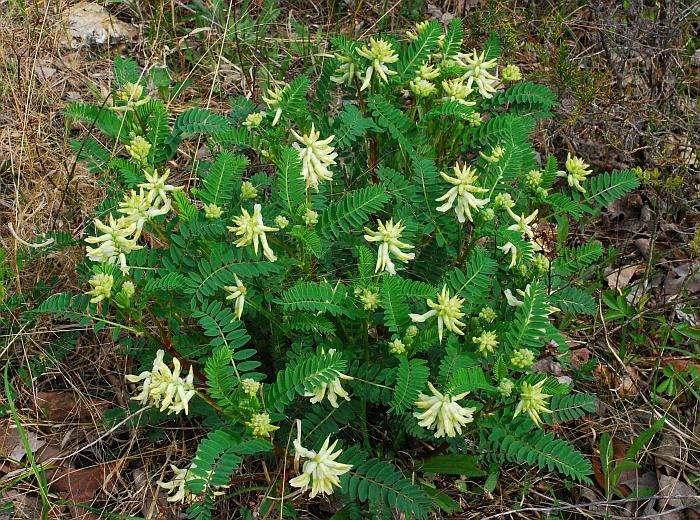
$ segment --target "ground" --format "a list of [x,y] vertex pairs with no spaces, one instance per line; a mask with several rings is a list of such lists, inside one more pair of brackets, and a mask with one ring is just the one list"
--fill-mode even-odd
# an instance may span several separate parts
[[[166,63],[175,79],[191,80],[174,111],[195,103],[214,108],[225,105],[229,96],[242,94],[260,98],[259,80],[273,67],[293,76],[300,55],[323,57],[318,45],[326,34],[405,30],[414,22],[429,17],[447,23],[453,15],[465,18],[469,44],[479,47],[491,33],[499,37],[506,60],[519,65],[527,79],[549,85],[561,99],[555,118],[537,130],[535,138],[542,158],[551,153],[563,160],[568,152],[587,157],[595,168],[606,170],[639,167],[643,188],[605,209],[591,229],[577,230],[581,244],[595,237],[611,248],[591,279],[599,286],[600,311],[594,321],[568,324],[573,366],[563,366],[552,355],[539,361],[540,370],[573,378],[580,389],[596,392],[600,400],[596,413],[567,425],[562,433],[593,459],[597,482],[589,486],[567,486],[553,477],[508,467],[494,488],[481,480],[437,482],[464,510],[457,518],[628,517],[698,518],[700,436],[698,383],[700,356],[698,324],[700,189],[698,94],[700,90],[700,4],[687,0],[604,2],[486,2],[475,0],[426,5],[420,0],[322,3],[283,0],[279,17],[272,17],[261,1],[247,2],[245,11],[224,6],[198,20],[189,2],[103,2],[127,30],[124,41],[76,48],[66,45],[66,14],[74,1],[0,1],[0,254],[0,301],[6,300],[0,318],[0,351],[9,364],[9,380],[16,390],[14,414],[5,395],[0,400],[0,450],[4,456],[23,453],[15,423],[20,420],[37,462],[50,464],[48,492],[54,501],[53,518],[98,518],[96,513],[63,504],[59,501],[94,502],[95,510],[154,518],[176,518],[176,508],[168,507],[155,485],[166,463],[193,449],[201,433],[186,426],[167,430],[161,439],[130,438],[108,409],[124,404],[129,394],[121,375],[128,371],[110,339],[87,328],[43,318],[25,329],[18,314],[52,293],[77,288],[74,268],[84,251],[79,243],[67,248],[56,246],[82,238],[84,224],[106,189],[77,158],[72,141],[85,135],[86,127],[68,125],[61,112],[72,99],[96,100],[110,92],[112,59],[119,54],[128,55],[147,67]],[[615,458],[622,459],[636,438],[663,414],[668,426],[633,455],[642,466],[621,472],[619,496],[606,493],[599,453],[602,439],[609,433]],[[35,481],[11,462],[0,462],[0,501],[13,501],[17,518],[37,518],[42,496]],[[221,518],[234,518],[237,505],[255,506],[265,480],[231,501]],[[238,19],[241,32],[224,42],[221,25]],[[654,498],[645,501],[632,498],[642,488],[650,488]],[[184,158],[204,152],[195,148],[182,150]],[[326,517],[324,511],[314,510],[308,517]]]

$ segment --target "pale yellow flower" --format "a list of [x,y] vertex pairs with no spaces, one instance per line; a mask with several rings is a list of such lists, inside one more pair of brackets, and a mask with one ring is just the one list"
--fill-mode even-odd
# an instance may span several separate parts
[[361,56],[371,61],[371,65],[366,69],[365,78],[360,90],[365,90],[370,84],[373,75],[378,75],[383,82],[389,82],[388,76],[396,74],[396,71],[390,70],[387,65],[399,61],[399,56],[395,53],[391,44],[382,39],[370,38],[369,44],[357,49],[356,52]]
[[542,388],[547,380],[543,380],[538,383],[533,385],[526,382],[522,382],[520,400],[517,406],[514,414],[514,418],[523,412],[527,413],[535,424],[535,425],[540,426],[542,422],[540,415],[542,413],[553,413],[547,406],[547,399],[552,395],[542,392]]
[[279,429],[279,426],[272,426],[270,416],[266,413],[259,413],[253,415],[247,424],[251,429],[254,436],[265,438],[269,438],[271,433]]
[[355,79],[360,79],[361,73],[359,66],[352,57],[349,57],[341,54],[337,54],[336,57],[340,63],[335,72],[337,76],[331,76],[330,80],[338,84],[345,84],[349,86],[352,84]]
[[267,242],[266,232],[271,232],[278,231],[278,228],[269,227],[264,225],[261,213],[261,204],[255,204],[252,217],[246,209],[242,209],[242,215],[234,218],[234,222],[235,226],[228,226],[227,229],[239,237],[234,243],[238,247],[244,247],[252,244],[256,255],[258,254],[259,243],[261,243],[263,251],[265,257],[273,263],[277,258]]
[[276,126],[279,120],[282,113],[282,109],[280,105],[282,100],[283,89],[276,86],[274,86],[267,90],[267,96],[262,96],[263,101],[267,104],[268,108],[275,109],[275,115],[273,121],[272,126]]
[[311,129],[308,134],[301,135],[292,130],[291,131],[298,143],[294,143],[295,148],[299,151],[299,157],[302,162],[302,176],[306,182],[306,188],[313,187],[317,192],[319,188],[319,181],[331,181],[333,177],[333,173],[327,167],[336,164],[335,159],[338,155],[330,145],[335,136],[334,135],[322,140],[319,139],[320,133],[316,131],[313,122]]
[[497,335],[495,331],[485,331],[479,336],[472,337],[472,341],[477,344],[479,353],[485,356],[491,353],[494,353],[499,343],[498,340]]
[[472,106],[476,104],[476,102],[467,100],[467,98],[472,92],[470,85],[464,83],[463,78],[457,78],[453,79],[449,79],[443,80],[442,85],[446,95],[442,99],[446,101],[456,101],[466,106]]
[[491,98],[496,90],[495,85],[499,82],[498,78],[487,70],[496,67],[497,59],[485,60],[485,51],[478,55],[475,49],[471,53],[467,54],[459,53],[455,59],[458,64],[466,68],[463,78],[467,80],[467,86],[471,87],[473,83],[476,84],[479,92],[484,98]]
[[379,242],[379,249],[375,272],[386,271],[391,274],[396,274],[395,267],[389,255],[395,256],[397,260],[405,263],[415,258],[415,253],[406,253],[400,249],[413,249],[414,246],[401,242],[399,239],[405,227],[401,225],[401,220],[394,224],[393,219],[389,219],[385,223],[378,219],[378,231],[373,231],[366,227],[364,229],[366,233],[363,238],[369,242]]
[[516,246],[512,242],[508,242],[499,248],[505,254],[511,254],[511,261],[508,267],[511,269],[516,265],[517,257],[518,252]]
[[420,393],[414,406],[426,411],[420,412],[414,412],[414,416],[419,420],[419,425],[431,430],[436,430],[434,436],[438,438],[446,436],[453,437],[462,433],[462,428],[467,424],[473,421],[474,408],[463,407],[457,403],[469,393],[465,392],[454,396],[441,393],[428,381],[428,387],[432,394],[431,396]]
[[135,250],[141,249],[143,247],[136,244],[136,239],[134,236],[137,227],[136,223],[122,218],[115,220],[111,214],[109,217],[109,225],[105,224],[98,219],[94,219],[94,225],[102,234],[98,236],[85,238],[85,241],[90,244],[100,244],[95,248],[88,246],[86,248],[86,256],[92,261],[114,264],[119,263],[122,273],[126,274],[130,271],[126,261],[126,255]]
[[423,314],[411,314],[409,315],[413,322],[420,323],[424,322],[433,316],[437,316],[438,332],[440,343],[442,340],[444,328],[458,335],[464,335],[464,332],[459,328],[466,326],[460,319],[466,314],[460,310],[465,300],[457,295],[451,297],[446,285],[444,285],[442,291],[437,294],[437,304],[430,299],[426,301],[431,310]]
[[581,193],[585,193],[585,189],[581,185],[592,172],[589,165],[582,160],[581,158],[573,156],[568,152],[565,165],[566,167],[566,172],[559,172],[556,174],[560,177],[565,177],[569,186],[574,188]]
[[265,112],[256,112],[247,115],[246,120],[243,122],[243,126],[250,128],[258,128],[261,124],[265,115]]
[[142,165],[146,163],[152,146],[151,143],[142,136],[135,136],[128,145],[125,145],[126,150],[134,160],[142,164]]
[[170,170],[166,169],[160,177],[156,171],[149,173],[148,171],[144,171],[146,182],[138,184],[138,187],[148,190],[148,199],[151,204],[156,205],[158,200],[165,204],[169,201],[168,193],[183,190],[182,186],[176,187],[165,183],[170,174]]
[[181,364],[177,358],[173,358],[173,371],[163,362],[164,350],[158,350],[151,371],[145,371],[138,375],[127,375],[126,379],[130,382],[137,382],[142,383],[139,387],[140,393],[132,399],[144,404],[159,406],[160,411],[168,410],[168,414],[173,413],[177,414],[183,411],[188,414],[188,403],[196,393],[193,384],[193,374],[191,365],[188,375],[183,379],[180,374],[181,370]]
[[334,451],[338,441],[329,446],[331,437],[327,437],[321,449],[317,452],[303,448],[299,437],[294,442],[296,454],[294,459],[298,461],[300,457],[306,458],[300,475],[290,480],[289,484],[293,487],[301,488],[305,492],[311,484],[311,499],[319,494],[332,494],[335,488],[340,486],[339,477],[351,469],[352,465],[340,463],[336,461],[342,450]]
[[533,210],[535,211],[526,217],[524,213],[520,215],[515,214],[510,208],[507,208],[507,212],[516,223],[507,228],[508,230],[517,231],[528,236],[530,239],[534,239],[534,233],[530,225],[534,222],[538,214],[538,210]]
[[204,204],[205,218],[209,220],[217,219],[221,217],[224,211],[219,206],[214,203]]
[[89,283],[92,287],[92,289],[86,293],[94,297],[89,301],[92,303],[98,303],[106,299],[110,298],[114,280],[113,276],[109,274],[99,273],[94,275],[89,279]]
[[251,397],[253,397],[257,395],[261,385],[258,381],[256,381],[251,378],[246,378],[241,381],[241,385],[245,394]]
[[235,313],[238,320],[242,317],[247,289],[235,273],[234,276],[233,274],[236,286],[224,286],[224,290],[231,293],[225,297],[228,300],[235,300]]
[[440,173],[441,177],[453,186],[446,194],[436,199],[437,202],[445,201],[444,204],[436,208],[439,212],[446,212],[450,210],[456,199],[457,203],[455,211],[459,222],[463,223],[467,220],[473,223],[473,220],[470,208],[478,209],[486,205],[490,200],[489,198],[481,199],[477,198],[474,194],[489,192],[488,189],[475,186],[478,178],[475,170],[469,166],[464,165],[461,169],[457,163],[453,169],[455,177],[451,177],[443,172]]

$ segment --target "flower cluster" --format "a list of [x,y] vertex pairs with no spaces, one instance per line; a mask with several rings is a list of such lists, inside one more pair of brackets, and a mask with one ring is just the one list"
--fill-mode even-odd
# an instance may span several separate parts
[[313,187],[317,192],[319,189],[319,181],[331,181],[333,177],[333,173],[327,167],[336,164],[335,159],[338,155],[330,145],[335,136],[331,136],[320,141],[320,133],[315,130],[314,124],[312,124],[309,134],[300,135],[292,129],[291,131],[298,143],[293,144],[299,152],[299,156],[302,162],[302,176],[306,182],[306,188]]
[[467,392],[452,396],[440,393],[429,381],[427,386],[432,394],[431,396],[420,393],[414,406],[426,411],[420,412],[415,412],[414,416],[419,420],[419,425],[428,429],[436,430],[435,437],[453,437],[462,433],[462,428],[467,424],[473,421],[473,413],[477,410],[473,408],[465,408],[457,403],[469,393]]
[[261,204],[255,204],[252,216],[246,209],[241,208],[242,214],[233,219],[235,226],[228,226],[227,229],[238,237],[234,243],[238,247],[245,247],[252,244],[256,255],[258,254],[259,244],[262,244],[263,253],[266,258],[272,262],[276,261],[277,258],[267,242],[266,232],[274,232],[279,230],[277,228],[266,226],[263,221],[261,211]]
[[467,220],[473,222],[471,208],[477,210],[485,206],[490,200],[489,198],[481,199],[477,198],[474,194],[485,193],[489,191],[488,189],[474,186],[478,178],[475,170],[466,165],[461,168],[458,163],[453,167],[454,177],[451,177],[443,172],[440,173],[441,177],[453,186],[446,194],[436,199],[439,202],[445,201],[445,203],[436,209],[441,212],[447,212],[452,208],[455,201],[457,202],[455,209],[459,223],[463,223]]
[[592,172],[589,165],[582,160],[581,158],[573,156],[568,152],[565,166],[567,171],[563,172],[561,171],[557,173],[558,176],[566,178],[568,185],[574,188],[581,193],[585,193],[585,188],[581,185]]
[[378,220],[378,228],[376,232],[366,227],[364,229],[367,234],[364,235],[364,239],[369,242],[379,242],[379,248],[377,262],[375,268],[375,272],[385,271],[393,275],[396,274],[395,267],[391,259],[391,254],[398,260],[405,263],[415,258],[415,254],[402,251],[402,249],[413,249],[414,246],[400,241],[401,234],[405,228],[401,221],[393,222],[393,218],[385,222]]
[[457,63],[466,69],[463,78],[467,80],[467,87],[471,88],[472,84],[476,84],[479,92],[484,98],[491,98],[496,91],[495,85],[499,82],[498,78],[488,71],[497,66],[497,59],[486,60],[484,50],[479,55],[475,49],[470,54],[459,53],[456,58]]
[[375,74],[385,83],[389,81],[388,76],[396,74],[396,71],[390,70],[387,65],[397,62],[399,58],[395,52],[391,44],[382,39],[370,38],[369,46],[368,44],[356,50],[357,54],[371,61],[365,72],[365,77],[360,89],[361,91],[369,87],[371,80]]
[[229,293],[226,298],[228,300],[235,300],[235,313],[238,320],[242,317],[247,289],[236,274],[234,274],[234,280],[236,285],[232,286],[224,286],[224,290]]
[[543,393],[542,388],[547,380],[543,380],[533,385],[527,382],[522,382],[521,389],[520,400],[515,409],[514,418],[523,412],[527,413],[537,427],[541,425],[540,413],[553,413],[547,406],[546,400],[552,395]]
[[183,411],[187,414],[189,409],[187,404],[196,393],[193,384],[193,374],[191,365],[188,375],[183,379],[181,375],[181,364],[177,358],[173,358],[173,371],[163,362],[164,350],[158,350],[151,371],[145,371],[138,375],[127,375],[126,379],[133,383],[140,383],[139,389],[140,393],[132,399],[143,405],[147,404],[158,406],[160,411],[168,410],[168,414],[173,413],[177,414]]
[[460,319],[466,314],[461,311],[464,299],[456,295],[451,298],[449,290],[444,284],[442,291],[437,294],[437,304],[430,298],[426,302],[430,310],[423,314],[411,314],[409,315],[413,322],[422,323],[434,316],[437,316],[438,334],[440,342],[442,342],[444,328],[458,335],[464,335],[464,332],[459,328],[466,326]]
[[301,444],[301,433],[294,442],[296,464],[302,456],[305,460],[301,474],[289,481],[290,485],[305,491],[311,486],[310,498],[312,498],[319,494],[332,494],[335,488],[340,486],[339,477],[351,469],[352,465],[337,462],[336,459],[341,455],[342,450],[335,451],[337,440],[330,444],[330,437],[326,438],[321,449],[317,452],[304,448]]

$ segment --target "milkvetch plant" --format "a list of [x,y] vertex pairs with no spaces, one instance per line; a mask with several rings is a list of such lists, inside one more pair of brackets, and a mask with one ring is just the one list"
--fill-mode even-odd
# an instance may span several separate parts
[[[481,476],[490,464],[527,463],[587,483],[592,467],[584,455],[545,428],[591,411],[594,399],[549,376],[531,373],[536,358],[553,351],[567,357],[567,342],[556,327],[564,315],[595,312],[595,302],[582,282],[587,270],[603,253],[600,242],[569,245],[567,227],[638,185],[633,170],[594,174],[581,159],[568,157],[564,173],[553,156],[539,164],[529,138],[556,103],[553,93],[537,83],[520,82],[518,69],[498,61],[498,44],[489,40],[482,49],[464,49],[459,18],[444,29],[434,21],[422,23],[404,41],[385,34],[363,41],[334,38],[332,55],[313,78],[270,79],[258,101],[235,98],[227,115],[194,106],[171,118],[163,102],[152,95],[134,62],[117,59],[112,109],[79,103],[69,106],[66,116],[92,124],[117,144],[118,155],[92,136],[75,145],[93,173],[108,185],[108,197],[87,226],[84,294],[58,293],[37,309],[110,330],[123,355],[135,358],[144,368],[140,375],[127,375],[134,401],[210,429],[191,461],[181,461],[163,483],[174,501],[187,503],[190,518],[209,518],[236,471],[266,463],[271,499],[260,497],[261,514],[321,495],[337,494],[338,509],[355,502],[371,518],[392,516],[394,510],[422,519],[439,506],[421,480],[412,476],[431,456],[431,445],[466,475]],[[189,137],[203,138],[213,157],[188,163],[178,150]]]

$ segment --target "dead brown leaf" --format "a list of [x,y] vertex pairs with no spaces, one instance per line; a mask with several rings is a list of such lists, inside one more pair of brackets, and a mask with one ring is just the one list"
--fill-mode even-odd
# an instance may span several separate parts
[[607,275],[606,279],[610,288],[613,289],[622,289],[627,287],[634,275],[645,270],[644,265],[629,265],[616,270]]
[[67,391],[55,391],[39,392],[36,396],[33,403],[34,408],[42,411],[49,420],[56,421],[63,421],[69,418],[76,419],[80,421],[95,421],[101,419],[106,409],[110,404],[105,401],[87,397],[79,397],[72,392]]
[[589,362],[591,357],[591,353],[589,349],[584,347],[570,351],[570,360],[572,364],[576,369],[580,369],[582,365],[583,365]]

